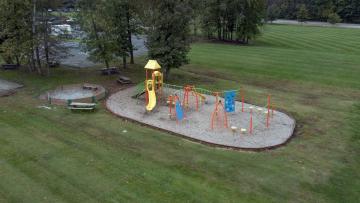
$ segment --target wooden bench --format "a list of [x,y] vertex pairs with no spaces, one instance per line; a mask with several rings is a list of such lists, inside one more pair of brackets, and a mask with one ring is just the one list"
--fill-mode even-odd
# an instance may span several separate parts
[[119,76],[118,80],[117,81],[118,83],[123,84],[131,84],[132,82],[130,78],[123,76]]
[[87,111],[94,110],[96,107],[96,103],[84,103],[76,102],[72,102],[68,105],[68,109],[73,110],[89,110]]
[[84,84],[83,87],[83,89],[88,90],[92,90],[97,91],[98,89],[98,87],[93,85],[88,84]]
[[3,64],[2,67],[4,70],[14,70],[19,68],[19,66],[15,64]]

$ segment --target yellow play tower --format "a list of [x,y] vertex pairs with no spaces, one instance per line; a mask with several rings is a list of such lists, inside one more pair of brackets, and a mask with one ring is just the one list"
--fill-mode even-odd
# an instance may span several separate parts
[[145,88],[147,104],[146,105],[146,109],[147,111],[151,111],[156,107],[157,99],[157,93],[161,94],[162,89],[163,85],[163,76],[161,72],[161,67],[156,60],[149,60],[145,67],[146,73]]

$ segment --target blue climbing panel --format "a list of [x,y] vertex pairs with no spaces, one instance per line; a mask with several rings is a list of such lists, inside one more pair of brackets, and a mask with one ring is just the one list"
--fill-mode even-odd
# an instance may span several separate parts
[[225,108],[226,112],[235,112],[235,103],[236,91],[226,91],[225,94]]
[[183,109],[180,102],[178,100],[176,103],[176,115],[178,120],[180,121],[184,119],[184,114]]

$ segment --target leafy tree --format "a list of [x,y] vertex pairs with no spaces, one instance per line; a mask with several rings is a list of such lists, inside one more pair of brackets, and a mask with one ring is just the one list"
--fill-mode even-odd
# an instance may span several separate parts
[[306,6],[308,13],[308,19],[314,20],[325,21],[329,18],[327,17],[334,12],[337,13],[344,22],[360,23],[360,1],[358,0],[297,0],[268,0],[268,9],[275,4],[279,5],[280,11],[280,18],[293,19],[297,19],[298,15],[297,16],[299,7],[303,4]]
[[149,57],[158,60],[165,70],[165,79],[168,79],[168,77],[172,68],[178,68],[182,65],[188,62],[187,55],[190,49],[189,35],[189,28],[191,17],[191,9],[187,1],[181,0],[153,0],[152,3],[153,3],[150,15],[150,19],[147,32],[147,46],[149,50]]
[[346,22],[359,23],[360,23],[360,1],[358,0],[340,0],[336,1],[336,6],[335,8],[340,17]]
[[264,17],[265,4],[264,0],[228,0],[224,1],[216,0],[208,0],[205,4],[205,10],[203,16],[203,28],[208,37],[212,37],[215,32],[218,40],[231,41],[236,40],[244,43],[248,43],[250,39],[252,39],[261,32],[259,28],[262,24],[262,20]]
[[276,4],[274,4],[270,6],[267,9],[267,20],[271,22],[271,23],[275,20],[279,18],[280,14],[280,9],[278,5]]
[[127,62],[126,58],[128,57],[130,52],[132,52],[131,35],[129,37],[129,25],[128,2],[124,1],[114,0],[108,0],[106,3],[106,14],[104,14],[104,18],[106,19],[107,25],[105,33],[108,34],[107,39],[113,42],[111,47],[113,52],[114,52],[115,56],[119,57],[123,59],[123,67],[126,68],[127,66]]
[[[19,65],[22,63],[27,63],[29,67],[29,71],[33,71],[35,70],[40,74],[44,73],[42,66],[44,60],[47,68],[47,72],[49,75],[49,61],[54,55],[58,55],[61,46],[59,45],[58,40],[50,35],[51,29],[48,23],[49,17],[48,8],[55,8],[60,5],[61,0],[0,0],[0,35],[3,40],[3,42],[0,47],[1,52],[7,63],[15,63]],[[62,53],[65,50],[61,50]]]
[[309,19],[309,16],[307,8],[305,4],[301,4],[299,7],[297,14],[297,18],[299,22],[304,22]]
[[62,0],[38,0],[38,6],[37,4],[38,10],[37,16],[38,26],[38,32],[37,34],[39,39],[40,55],[40,60],[45,62],[46,69],[47,71],[47,75],[51,74],[50,73],[50,66],[59,59],[68,56],[68,50],[62,44],[60,38],[51,35],[51,24],[49,24],[50,15],[49,13],[49,9],[55,10],[63,5],[64,1]]
[[85,46],[86,51],[88,51],[90,56],[89,58],[93,61],[98,62],[104,62],[107,68],[109,68],[109,64],[114,58],[112,51],[113,51],[113,45],[111,40],[109,40],[109,32],[108,34],[109,22],[103,16],[108,12],[102,0],[78,0],[78,8],[80,9],[79,16],[80,23],[83,30],[87,33],[86,37],[81,41]]
[[2,0],[0,3],[0,37],[2,40],[0,51],[2,58],[8,63],[15,63],[20,65],[21,61],[25,54],[29,54],[31,37],[30,32],[31,27],[29,27],[31,16],[31,2],[27,1],[19,0]]
[[338,14],[334,12],[332,13],[330,13],[328,17],[328,21],[329,23],[334,25],[335,24],[340,23],[342,20]]
[[240,22],[238,25],[236,30],[237,38],[241,40],[242,42],[247,44],[250,40],[256,38],[254,37],[260,33],[260,31],[259,26],[262,25],[262,20],[264,16],[264,12],[265,4],[263,0],[245,0],[244,11],[243,9],[243,14],[241,15]]

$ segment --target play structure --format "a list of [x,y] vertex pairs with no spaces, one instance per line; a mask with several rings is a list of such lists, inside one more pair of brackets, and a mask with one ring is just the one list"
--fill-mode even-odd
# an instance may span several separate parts
[[140,84],[118,92],[114,94],[107,100],[106,105],[109,110],[118,116],[161,129],[203,143],[224,147],[247,149],[260,149],[269,148],[283,144],[292,136],[295,125],[295,120],[283,113],[275,110],[270,95],[264,95],[264,101],[265,105],[261,107],[245,103],[245,92],[243,88],[235,90],[215,91],[211,91],[188,84],[181,86],[172,84],[164,83],[161,71],[161,67],[156,60],[150,60],[145,67],[145,80]]
[[[49,104],[62,105],[66,105],[71,107],[71,103],[76,102],[74,103],[92,104],[106,97],[106,92],[105,88],[99,85],[85,83],[85,84],[64,85],[59,87],[40,96],[40,99],[47,100]],[[72,108],[81,108],[80,104]],[[89,104],[88,106],[83,105],[83,108],[89,108]]]

